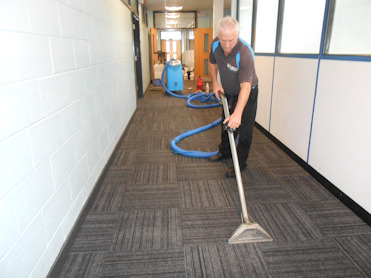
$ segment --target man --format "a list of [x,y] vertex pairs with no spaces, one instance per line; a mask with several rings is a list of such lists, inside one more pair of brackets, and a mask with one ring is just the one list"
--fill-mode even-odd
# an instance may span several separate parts
[[[220,99],[220,94],[225,94],[230,108],[230,117],[225,119],[223,114],[223,123],[232,129],[239,129],[235,132],[235,136],[239,133],[237,151],[240,168],[242,172],[247,166],[247,160],[252,140],[253,127],[255,120],[257,107],[258,85],[258,79],[255,71],[254,62],[254,53],[250,46],[239,38],[239,23],[233,18],[228,16],[221,19],[218,23],[216,28],[217,36],[213,41],[210,57],[209,69],[213,86],[213,90],[217,98]],[[216,155],[209,157],[209,161],[219,161],[231,157],[231,153],[227,131],[222,129],[221,140],[219,147],[219,151]],[[232,166],[226,173],[226,177],[235,177],[234,169]],[[220,74],[221,84],[217,81],[217,74],[218,70]]]

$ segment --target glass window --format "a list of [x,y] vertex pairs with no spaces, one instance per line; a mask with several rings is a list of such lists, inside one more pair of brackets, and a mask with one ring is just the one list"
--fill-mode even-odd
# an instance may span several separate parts
[[161,31],[161,40],[181,40],[181,31]]
[[209,60],[208,59],[204,59],[204,75],[207,76],[208,76],[209,72],[208,68],[209,62]]
[[326,0],[313,0],[309,1],[305,0],[285,0],[284,5],[281,40],[279,52],[284,53],[318,54],[320,49],[321,36],[324,14]]
[[371,0],[337,0],[334,11],[332,28],[329,40],[329,46],[326,52],[328,54],[336,54],[371,55]]
[[209,35],[210,34],[206,33],[204,35],[204,53],[208,53],[210,51],[209,48]]
[[250,44],[251,44],[251,40],[252,20],[253,4],[253,0],[240,0],[239,3],[239,17],[240,33],[240,37],[245,41]]
[[259,0],[257,4],[256,28],[255,45],[255,52],[266,53],[274,53],[275,51],[276,40],[277,18],[278,9],[279,1],[277,0]]
[[194,38],[194,30],[188,30],[188,33],[189,39],[193,40]]

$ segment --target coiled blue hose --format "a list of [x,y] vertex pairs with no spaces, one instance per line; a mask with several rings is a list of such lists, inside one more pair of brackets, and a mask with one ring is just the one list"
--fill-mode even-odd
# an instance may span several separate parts
[[[211,108],[220,106],[220,101],[216,97],[214,93],[206,94],[202,92],[199,92],[188,95],[179,95],[172,92],[165,86],[164,81],[164,75],[169,64],[172,60],[166,63],[161,77],[161,83],[166,92],[172,96],[179,98],[187,98],[187,106],[194,108]],[[221,124],[223,118],[219,118],[219,119],[209,124],[199,128],[190,131],[186,131],[174,138],[171,142],[171,148],[173,152],[179,154],[190,157],[205,158],[209,157],[218,153],[218,151],[212,152],[206,152],[189,150],[185,150],[180,148],[176,144],[183,139],[198,133],[205,131],[214,127]],[[190,102],[198,100],[202,103],[213,101],[217,103],[210,103],[202,105],[195,105]]]

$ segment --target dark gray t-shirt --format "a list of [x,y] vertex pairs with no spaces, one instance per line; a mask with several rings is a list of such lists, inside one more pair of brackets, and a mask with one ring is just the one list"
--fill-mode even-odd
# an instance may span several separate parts
[[252,89],[258,85],[258,79],[255,71],[254,62],[254,54],[252,49],[247,43],[240,39],[239,38],[236,45],[228,56],[226,57],[223,50],[218,38],[214,38],[212,45],[212,49],[209,56],[210,62],[213,64],[217,64],[219,71],[222,85],[226,93],[230,95],[237,95],[240,90],[240,84],[244,82],[248,82],[252,84]]

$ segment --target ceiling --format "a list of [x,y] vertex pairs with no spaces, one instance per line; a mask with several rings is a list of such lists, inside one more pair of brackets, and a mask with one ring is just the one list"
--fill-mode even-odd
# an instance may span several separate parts
[[[166,1],[167,6],[183,6],[182,12],[183,11],[208,10],[212,10],[213,8],[213,0],[150,0],[145,0],[145,7],[146,7],[148,11],[164,11],[165,9],[165,1]],[[224,0],[224,9],[229,10],[231,9],[231,0]]]

